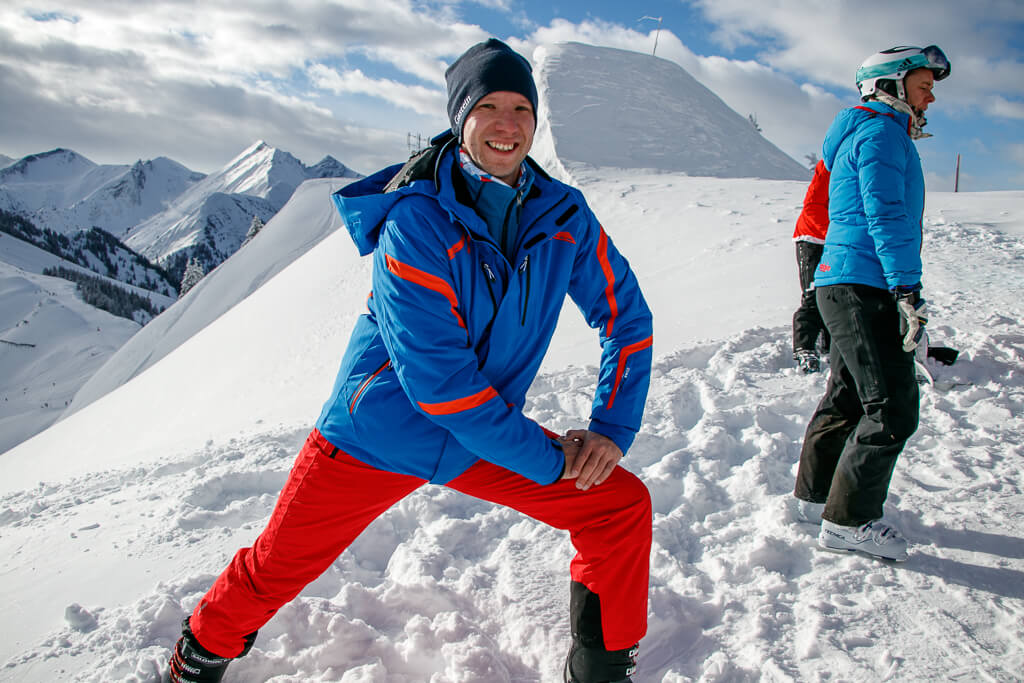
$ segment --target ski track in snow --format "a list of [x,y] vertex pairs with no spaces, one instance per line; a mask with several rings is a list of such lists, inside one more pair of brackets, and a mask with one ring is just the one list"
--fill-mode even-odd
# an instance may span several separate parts
[[[649,633],[642,643],[638,681],[742,681],[849,680],[1015,680],[1024,669],[1024,579],[1020,471],[1024,425],[1024,339],[1016,331],[1019,310],[1008,320],[989,315],[987,335],[943,325],[944,339],[963,353],[944,390],[922,387],[922,425],[900,459],[886,510],[913,543],[911,560],[900,565],[817,550],[815,526],[794,522],[790,493],[803,430],[824,386],[824,375],[800,376],[791,367],[787,327],[749,329],[726,340],[690,345],[656,358],[645,426],[625,462],[651,489],[655,510]],[[225,681],[432,681],[557,681],[568,637],[566,618],[570,548],[567,535],[514,513],[436,486],[426,486],[384,514],[328,570],[264,628],[251,655],[232,664]],[[56,489],[44,486],[0,499],[0,533],[15,550],[0,566],[21,561],[41,537],[67,536],[85,552],[117,553],[142,564],[171,562],[180,567],[175,579],[138,591],[139,600],[116,608],[69,603],[65,626],[0,667],[0,678],[38,666],[58,672],[66,666],[74,681],[158,681],[181,622],[239,546],[249,544],[266,520],[307,428],[284,427],[177,457],[160,466],[100,472]],[[589,413],[594,367],[541,375],[532,390],[527,412],[553,430],[573,427]],[[145,499],[147,514],[127,536],[118,533],[118,504]],[[933,319],[944,319],[948,306],[932,306]]]

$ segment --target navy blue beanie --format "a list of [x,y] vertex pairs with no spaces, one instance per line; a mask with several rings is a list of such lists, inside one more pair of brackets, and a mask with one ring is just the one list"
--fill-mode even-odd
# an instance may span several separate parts
[[477,44],[470,48],[447,69],[445,75],[448,91],[448,102],[447,109],[452,132],[460,140],[465,119],[479,100],[492,92],[505,91],[519,93],[529,100],[533,108],[534,122],[536,123],[538,96],[529,62],[503,42],[492,38],[485,42]]

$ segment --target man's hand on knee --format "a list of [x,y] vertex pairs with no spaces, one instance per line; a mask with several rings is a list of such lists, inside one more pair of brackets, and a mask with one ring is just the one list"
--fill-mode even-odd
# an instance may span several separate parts
[[[562,478],[575,478],[577,488],[583,490],[602,483],[608,478],[623,456],[622,452],[612,440],[598,433],[587,430],[569,430],[563,438],[563,447],[566,451],[566,471]],[[579,448],[573,453],[569,452],[574,444]]]

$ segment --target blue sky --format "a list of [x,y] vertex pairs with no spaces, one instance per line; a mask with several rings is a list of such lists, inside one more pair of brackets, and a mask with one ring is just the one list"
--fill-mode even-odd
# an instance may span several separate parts
[[538,44],[570,40],[646,52],[652,51],[657,31],[657,56],[677,62],[743,116],[754,114],[766,137],[800,162],[820,149],[821,138],[836,111],[857,102],[852,73],[870,53],[898,44],[939,44],[953,61],[952,77],[937,84],[926,130],[935,136],[918,143],[930,190],[952,190],[956,154],[962,155],[960,190],[1024,190],[1024,2],[1013,0],[905,0],[767,0],[753,6],[748,0],[645,0],[613,2],[491,0],[412,2],[406,0],[276,1],[205,0],[182,9],[178,2],[119,0],[11,0],[0,9],[0,152],[14,158],[58,147],[72,148],[99,163],[122,163],[166,155],[200,172],[215,170],[260,138],[313,164],[327,153],[365,173],[405,156],[409,134],[429,135],[445,128],[443,70],[463,49],[490,36],[501,37],[529,57]]

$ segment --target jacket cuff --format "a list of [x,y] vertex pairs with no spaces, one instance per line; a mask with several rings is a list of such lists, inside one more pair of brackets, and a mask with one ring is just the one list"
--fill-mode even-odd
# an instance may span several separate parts
[[890,287],[890,292],[898,295],[901,294],[907,294],[919,291],[923,288],[919,281],[918,283],[910,285],[898,285]]
[[627,427],[606,423],[596,419],[592,419],[589,426],[590,431],[595,432],[612,440],[620,448],[624,457],[635,438],[636,431]]
[[558,470],[553,480],[546,482],[537,482],[543,485],[548,485],[556,483],[560,481],[565,471],[565,460],[564,451],[560,442],[554,439],[551,439],[551,443],[561,457],[561,466]]

